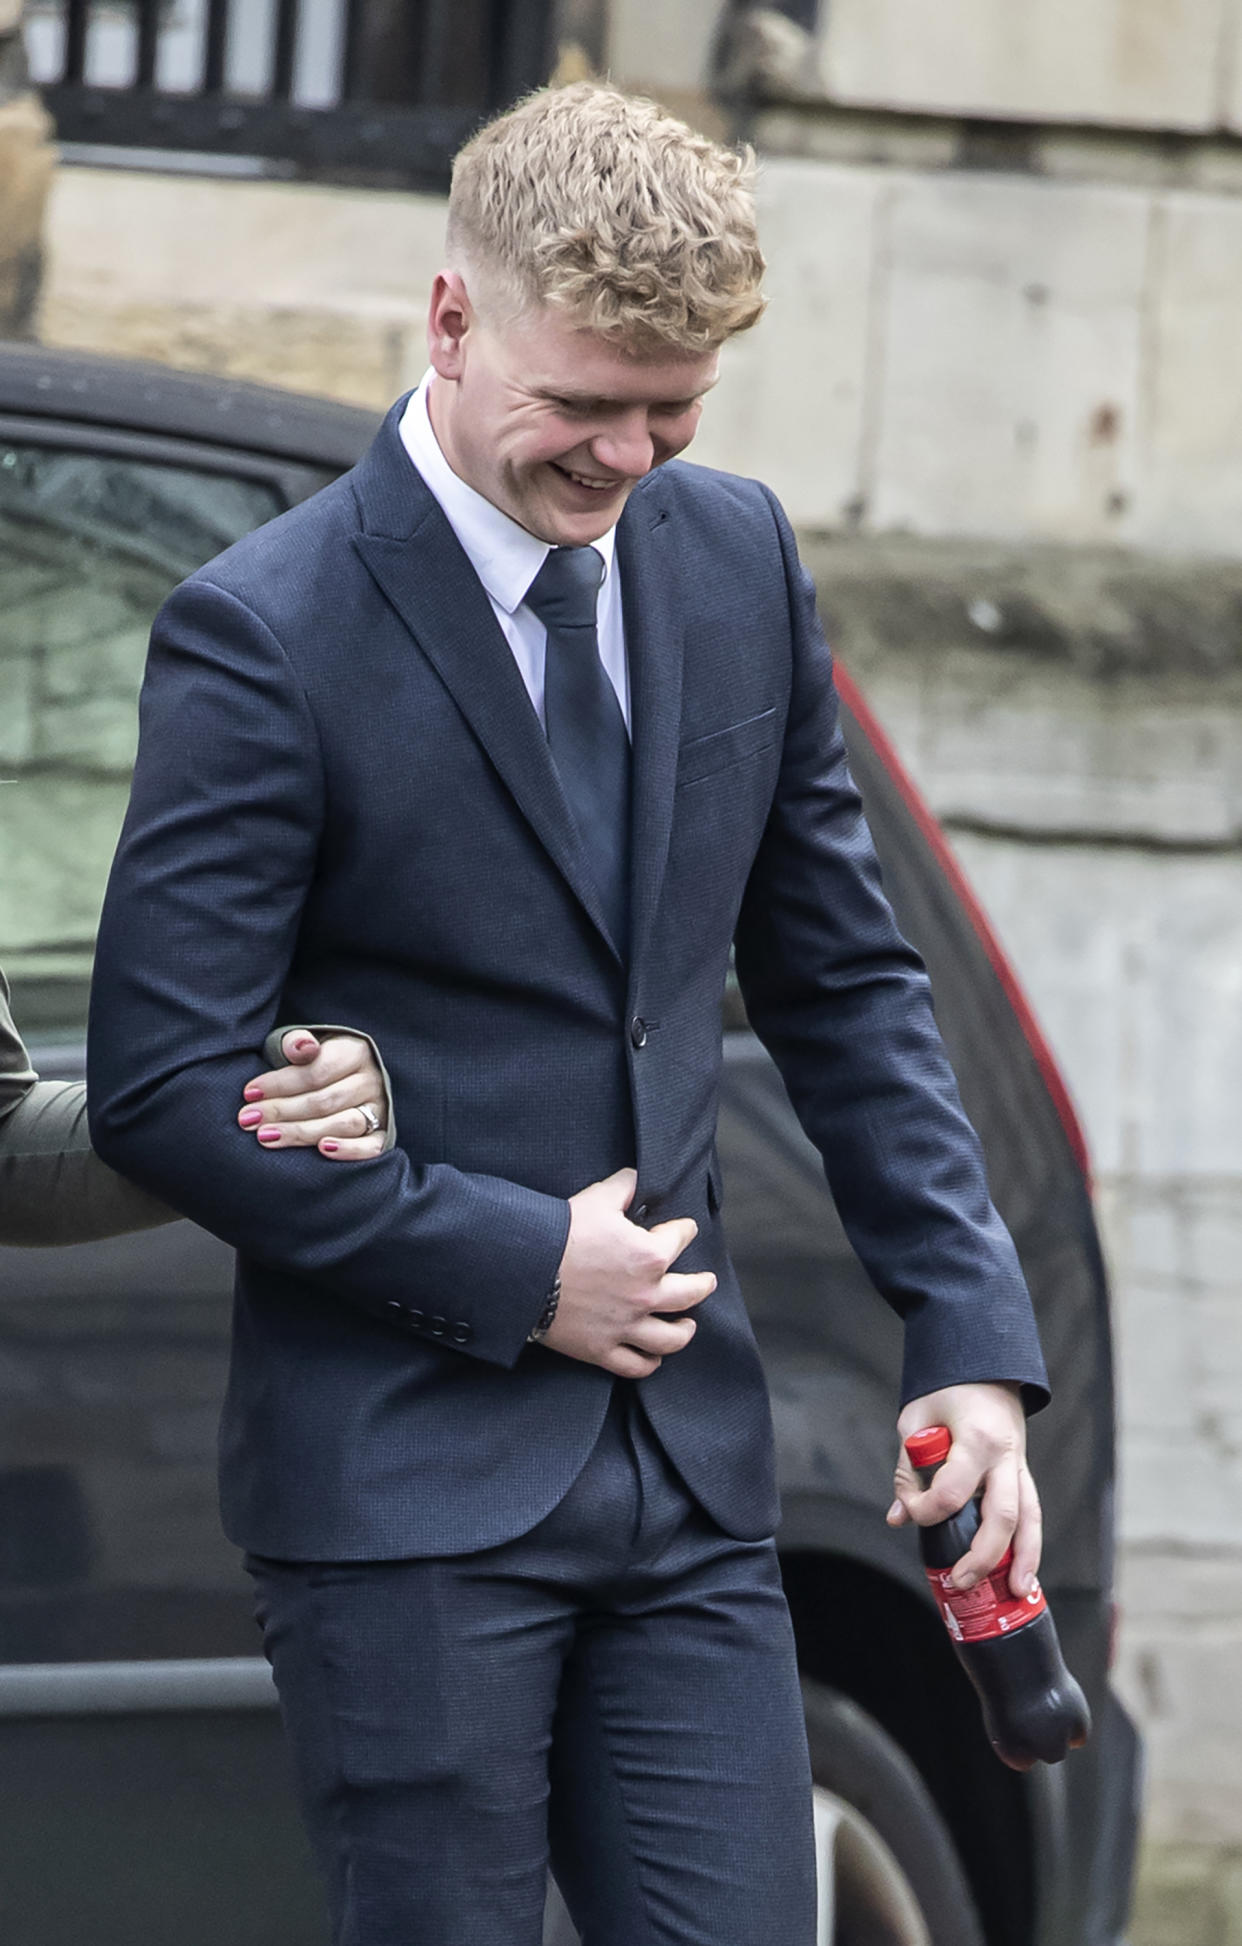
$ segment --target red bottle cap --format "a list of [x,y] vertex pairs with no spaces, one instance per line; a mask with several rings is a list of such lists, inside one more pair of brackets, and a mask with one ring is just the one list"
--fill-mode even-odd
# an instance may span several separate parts
[[948,1456],[951,1450],[952,1440],[949,1428],[937,1424],[909,1436],[904,1443],[911,1464],[917,1471],[940,1465]]

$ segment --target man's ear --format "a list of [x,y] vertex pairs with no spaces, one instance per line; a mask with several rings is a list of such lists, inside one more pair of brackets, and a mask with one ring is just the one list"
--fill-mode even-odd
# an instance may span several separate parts
[[431,363],[438,376],[451,380],[460,378],[463,370],[465,341],[475,322],[475,315],[464,279],[459,272],[445,269],[439,272],[434,281],[429,307],[428,338]]

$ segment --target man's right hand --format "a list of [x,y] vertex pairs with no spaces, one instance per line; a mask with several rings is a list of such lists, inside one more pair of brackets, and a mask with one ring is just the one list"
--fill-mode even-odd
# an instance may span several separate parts
[[561,1294],[555,1318],[543,1341],[549,1348],[627,1378],[647,1378],[665,1357],[685,1348],[697,1329],[693,1319],[660,1315],[686,1312],[712,1294],[718,1283],[713,1273],[671,1274],[670,1268],[697,1235],[697,1223],[688,1218],[665,1221],[646,1231],[626,1216],[638,1182],[635,1171],[627,1168],[578,1192],[569,1201],[572,1222],[560,1269]]

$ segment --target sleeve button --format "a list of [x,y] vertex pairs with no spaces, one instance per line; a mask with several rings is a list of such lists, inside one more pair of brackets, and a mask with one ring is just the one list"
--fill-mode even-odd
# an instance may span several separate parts
[[456,1322],[452,1330],[452,1337],[454,1342],[461,1345],[467,1344],[472,1338],[473,1334],[471,1326],[465,1322]]
[[432,1336],[439,1337],[444,1335],[446,1328],[446,1321],[442,1316],[436,1315],[427,1320],[427,1328]]

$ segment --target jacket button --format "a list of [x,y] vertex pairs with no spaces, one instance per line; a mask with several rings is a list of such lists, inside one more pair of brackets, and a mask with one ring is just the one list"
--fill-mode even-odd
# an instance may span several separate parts
[[431,1335],[439,1337],[444,1335],[446,1328],[446,1320],[441,1316],[436,1315],[427,1320],[427,1328]]
[[630,1213],[632,1221],[640,1224],[645,1221],[650,1212],[649,1206],[645,1201],[635,1206]]
[[453,1325],[452,1336],[455,1343],[463,1345],[469,1343],[473,1335],[471,1326],[464,1322],[459,1322]]
[[630,1023],[630,1038],[635,1049],[642,1049],[646,1045],[648,1037],[647,1023],[639,1016],[635,1016]]

